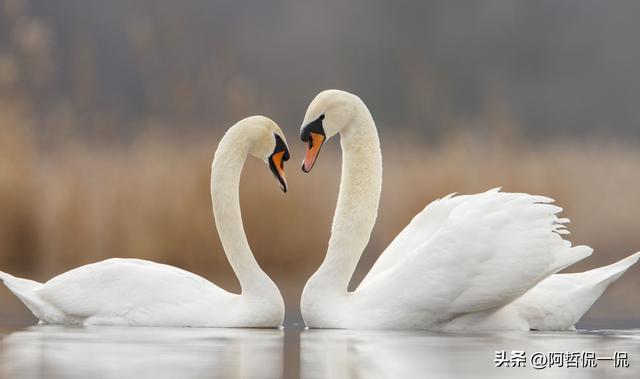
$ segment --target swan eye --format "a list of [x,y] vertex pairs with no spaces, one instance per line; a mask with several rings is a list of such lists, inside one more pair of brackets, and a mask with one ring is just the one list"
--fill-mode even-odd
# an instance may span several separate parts
[[282,159],[284,161],[285,161],[289,160],[290,156],[287,145],[286,144],[280,135],[274,134],[275,140],[276,142],[274,150],[272,154],[273,155],[274,155],[280,152],[284,152]]
[[300,137],[303,142],[309,142],[311,133],[322,134],[320,135],[325,136],[324,127],[322,122],[326,116],[322,113],[318,118],[313,121],[302,127]]

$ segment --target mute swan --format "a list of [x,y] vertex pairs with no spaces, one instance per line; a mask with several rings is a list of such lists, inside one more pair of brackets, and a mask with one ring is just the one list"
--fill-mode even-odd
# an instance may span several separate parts
[[301,138],[308,146],[302,166],[304,172],[310,172],[324,141],[339,133],[343,157],[340,189],[327,252],[322,264],[305,285],[301,300],[301,312],[307,326],[314,328],[467,330],[472,329],[570,329],[612,281],[640,258],[637,253],[613,265],[579,274],[553,274],[590,255],[593,250],[586,246],[571,246],[561,235],[567,233],[563,225],[569,221],[556,216],[562,209],[551,204],[552,199],[526,194],[501,192],[497,189],[474,195],[449,196],[431,203],[413,219],[382,254],[355,291],[348,292],[347,287],[375,223],[381,187],[382,163],[378,136],[374,122],[365,104],[356,95],[336,90],[320,92],[308,107],[301,131]]
[[276,327],[282,325],[284,314],[284,303],[278,288],[257,263],[251,251],[244,233],[239,204],[239,182],[245,159],[250,154],[268,163],[283,192],[287,190],[283,163],[290,158],[282,130],[270,119],[260,116],[253,116],[240,121],[229,129],[220,142],[212,163],[211,176],[211,193],[214,216],[222,244],[228,259],[239,280],[242,291],[240,295],[229,293],[201,277],[173,266],[136,259],[110,259],[80,267],[55,277],[45,283],[19,278],[0,272],[0,279],[43,323],[83,325],[230,327]]

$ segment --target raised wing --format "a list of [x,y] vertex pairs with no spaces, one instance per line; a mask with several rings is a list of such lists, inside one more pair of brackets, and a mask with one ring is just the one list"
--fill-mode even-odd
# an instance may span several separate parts
[[438,231],[454,209],[469,198],[469,195],[457,196],[451,194],[443,198],[435,200],[428,205],[412,219],[410,223],[400,232],[383,252],[362,281],[360,286],[364,286],[374,277],[401,262],[418,247],[428,240]]
[[[504,305],[514,300],[543,279],[589,255],[592,250],[585,246],[573,247],[559,235],[567,233],[562,224],[567,221],[556,216],[561,210],[549,198],[518,193],[503,193],[496,189],[480,194],[457,198],[444,198],[445,204],[430,206],[402,232],[402,238],[394,242],[389,255],[356,291],[363,298],[376,299],[401,312],[431,315],[434,320],[445,320],[458,314],[483,310]],[[422,225],[430,226],[424,235],[417,227]],[[432,217],[430,207],[435,211]]]

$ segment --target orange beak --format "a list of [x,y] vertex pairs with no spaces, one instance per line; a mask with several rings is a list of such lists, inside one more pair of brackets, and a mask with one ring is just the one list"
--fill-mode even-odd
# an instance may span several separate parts
[[282,191],[286,193],[288,188],[285,175],[284,166],[284,157],[287,152],[285,151],[281,151],[271,155],[270,159],[270,165],[271,169],[279,184]]
[[309,138],[306,150],[305,158],[303,162],[302,167],[303,172],[308,173],[312,169],[314,165],[321,148],[325,140],[325,136],[319,133],[311,132],[309,134]]

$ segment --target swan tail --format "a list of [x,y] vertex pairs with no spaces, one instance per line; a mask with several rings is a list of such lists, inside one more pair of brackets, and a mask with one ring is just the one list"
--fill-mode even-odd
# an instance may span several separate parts
[[581,273],[569,274],[561,274],[569,276],[572,280],[576,282],[576,287],[573,292],[573,300],[572,304],[574,317],[573,323],[570,328],[573,328],[573,324],[577,323],[608,287],[612,283],[622,276],[626,271],[640,259],[640,251],[615,263]]
[[605,266],[581,273],[573,274],[564,274],[567,275],[579,275],[584,277],[582,280],[589,283],[597,284],[606,286],[619,278],[623,273],[640,259],[640,252],[637,252],[612,264]]
[[13,292],[32,291],[42,286],[42,283],[37,282],[32,280],[20,278],[15,277],[11,275],[0,271],[0,278],[9,289]]
[[24,303],[31,312],[39,319],[43,321],[47,321],[51,315],[59,315],[60,313],[49,304],[39,297],[36,291],[43,286],[43,284],[29,279],[18,278],[6,273],[0,271],[0,280],[4,282],[5,286]]
[[529,315],[529,322],[532,329],[545,330],[565,330],[574,329],[574,325],[578,322],[607,288],[611,284],[640,259],[640,251],[615,263],[588,271],[579,273],[555,274],[546,279],[516,301],[524,312]]

